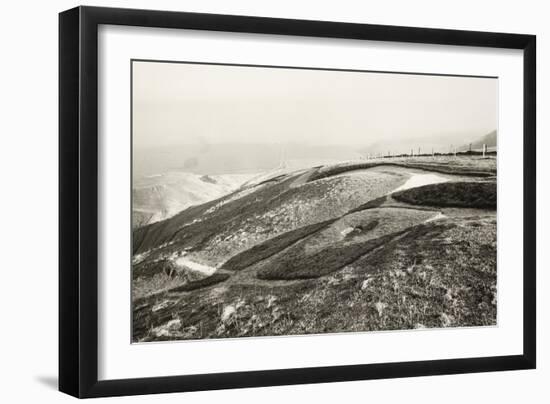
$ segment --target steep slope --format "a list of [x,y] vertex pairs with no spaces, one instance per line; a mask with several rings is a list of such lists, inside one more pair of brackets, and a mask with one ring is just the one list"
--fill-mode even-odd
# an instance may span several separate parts
[[142,253],[166,244],[163,248],[171,250],[184,248],[200,259],[215,264],[223,262],[226,258],[263,241],[288,231],[337,217],[358,206],[366,200],[370,200],[386,194],[404,182],[407,176],[399,173],[390,173],[379,170],[366,171],[359,175],[339,176],[307,182],[307,175],[313,175],[317,170],[313,169],[305,173],[301,172],[284,175],[233,193],[211,202],[188,209],[167,220],[137,229],[134,233],[134,253]]

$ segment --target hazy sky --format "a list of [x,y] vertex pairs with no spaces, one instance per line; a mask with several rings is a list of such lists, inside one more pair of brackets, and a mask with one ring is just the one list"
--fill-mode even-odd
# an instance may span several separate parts
[[321,71],[273,68],[198,65],[175,63],[133,62],[133,139],[135,148],[191,144],[248,143],[280,143],[295,142],[319,145],[341,145],[363,147],[374,144],[388,144],[392,149],[396,145],[419,141],[457,144],[472,140],[497,128],[497,95],[498,81],[494,79],[349,72]]

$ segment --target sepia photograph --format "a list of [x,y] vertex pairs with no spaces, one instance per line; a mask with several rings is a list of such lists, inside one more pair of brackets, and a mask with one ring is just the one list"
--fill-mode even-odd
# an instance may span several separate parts
[[497,180],[498,78],[297,67],[214,64],[179,61],[132,60],[131,64],[132,224],[131,290],[132,294],[132,343],[145,342],[318,334],[497,326]]

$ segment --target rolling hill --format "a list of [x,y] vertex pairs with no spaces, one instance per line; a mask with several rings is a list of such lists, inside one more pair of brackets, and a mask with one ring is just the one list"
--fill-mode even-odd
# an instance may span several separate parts
[[[472,150],[481,150],[484,144],[486,144],[488,148],[497,148],[497,131],[495,130],[471,142],[471,146]],[[470,144],[466,144],[461,147],[458,151],[468,151],[470,147]]]
[[183,172],[169,172],[167,173],[136,178],[132,191],[133,211],[133,226],[138,227],[165,219],[193,205],[198,205],[217,198],[237,189],[243,184],[253,178],[253,174],[204,175]]
[[454,159],[398,159],[326,165],[284,172],[250,181],[241,187],[208,202],[192,206],[167,219],[135,229],[133,233],[133,340],[138,341],[208,338],[455,326],[491,325],[496,322],[496,160],[462,157]]

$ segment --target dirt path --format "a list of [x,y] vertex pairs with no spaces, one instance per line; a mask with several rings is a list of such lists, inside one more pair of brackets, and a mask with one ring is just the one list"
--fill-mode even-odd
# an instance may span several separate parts
[[175,264],[179,267],[183,267],[193,271],[198,272],[207,276],[214,274],[217,270],[217,268],[192,261],[184,256],[181,256],[174,260]]
[[405,190],[422,186],[427,185],[451,181],[449,179],[441,175],[437,174],[419,174],[411,173],[411,177],[402,185],[393,190],[391,193],[393,193]]

